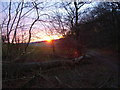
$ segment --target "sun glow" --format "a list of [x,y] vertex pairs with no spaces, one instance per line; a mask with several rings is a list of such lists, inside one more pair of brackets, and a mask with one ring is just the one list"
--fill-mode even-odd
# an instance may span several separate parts
[[[43,34],[44,35],[41,35],[37,34],[36,36],[41,38],[32,37],[31,39],[31,43],[32,42],[45,41],[51,43],[52,40],[57,39],[63,38],[63,36],[61,35],[52,35],[48,36]],[[41,36],[42,37],[40,37],[40,36]]]
[[52,40],[52,38],[48,36],[47,36],[42,39],[46,40],[47,42],[51,42]]
[[59,39],[63,37],[61,36],[54,35],[50,36],[46,36],[42,38],[48,42],[50,42],[55,39]]

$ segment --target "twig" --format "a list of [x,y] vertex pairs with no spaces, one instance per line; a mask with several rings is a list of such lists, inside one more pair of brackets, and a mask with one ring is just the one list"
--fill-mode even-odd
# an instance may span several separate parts
[[106,84],[111,77],[111,75],[109,75],[107,79],[103,82],[96,86],[99,88],[102,88],[105,84],[106,86]]
[[60,85],[64,85],[70,88],[72,88],[70,85],[63,83],[56,75],[55,78],[59,83]]
[[11,81],[20,80],[28,79],[35,78],[33,76],[31,77],[25,77],[13,79],[7,79],[1,81],[3,82]]
[[46,78],[48,77],[46,77],[39,72],[37,74],[32,77],[34,78],[32,78],[26,83],[22,86],[20,87],[24,88],[30,84],[28,83],[33,83],[33,80],[39,77],[39,76],[43,79],[48,82],[52,85],[51,82]]

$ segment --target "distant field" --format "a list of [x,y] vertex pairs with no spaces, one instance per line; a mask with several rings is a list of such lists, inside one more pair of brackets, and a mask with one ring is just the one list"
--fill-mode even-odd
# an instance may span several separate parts
[[[12,47],[12,51],[11,49],[10,57],[12,58],[13,62],[15,58],[15,62],[37,62],[50,61],[57,60],[55,59],[59,60],[63,58],[69,59],[71,58],[75,58],[76,56],[76,52],[77,52],[76,48],[76,44],[74,40],[68,39],[58,39],[60,40],[55,40],[54,43],[55,50],[54,54],[53,51],[52,42],[44,42],[46,41],[42,42],[30,43],[26,53],[22,56],[19,55],[19,52],[22,48],[23,46],[24,48],[25,44],[19,44],[21,45],[21,49],[19,51],[19,47],[18,49],[17,45],[11,45]],[[4,59],[5,56],[6,58],[5,54],[6,56],[6,45],[4,45],[3,52],[3,58]],[[8,59],[10,59],[9,57]],[[4,61],[5,61],[5,60],[2,60]]]
[[55,57],[53,54],[53,50],[51,49],[53,49],[51,45],[49,44],[51,43],[36,43],[38,44],[34,44],[30,45],[29,49],[30,53],[24,56],[22,60],[26,62],[39,62],[48,61],[52,61],[57,59],[58,60],[62,59],[62,58],[67,56],[68,54],[72,54],[72,52],[70,52],[71,49],[69,49],[69,52],[67,49],[62,49],[58,48],[55,44]]
[[40,42],[38,43],[31,43],[28,45],[33,46],[47,47],[51,47],[51,44],[48,42]]
[[34,43],[30,43],[27,52],[29,54],[26,54],[18,60],[16,61],[21,62],[37,62],[50,61],[57,60],[55,59],[59,60],[63,58],[72,58],[76,57],[74,56],[76,51],[75,48],[74,43],[71,43],[71,42],[67,40],[68,41],[59,40],[55,40],[54,43],[55,49],[55,53],[53,53],[53,49],[52,44],[51,42],[46,42]]

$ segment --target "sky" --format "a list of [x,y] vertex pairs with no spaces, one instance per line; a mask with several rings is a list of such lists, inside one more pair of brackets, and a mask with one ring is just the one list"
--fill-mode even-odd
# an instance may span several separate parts
[[[32,35],[31,42],[42,41],[42,40],[51,39],[49,38],[54,39],[58,39],[62,37],[62,35],[57,32],[54,32],[54,28],[52,27],[51,26],[50,21],[49,23],[49,18],[48,14],[51,15],[52,15],[52,13],[57,11],[61,13],[64,13],[65,11],[64,9],[56,8],[60,5],[58,4],[56,4],[56,7],[54,7],[55,3],[58,3],[56,2],[45,2],[41,4],[40,4],[39,8],[43,8],[45,9],[41,9],[39,10],[40,20],[44,20],[43,21],[39,21],[35,23],[35,25],[33,27],[32,31]],[[24,36],[24,39],[28,40],[26,39],[28,36],[28,31],[30,26],[33,21],[34,18],[35,20],[36,16],[37,18],[35,10],[33,10],[29,12],[26,16],[22,18],[20,22],[20,26],[24,26],[22,25],[26,26],[26,27],[18,29],[17,32],[18,37],[22,37],[20,38],[21,40]],[[10,2],[0,2],[0,9],[1,7],[0,13],[0,17],[1,21],[0,24],[2,24],[2,20],[3,22],[5,17],[6,18],[6,20],[5,24],[6,22],[7,24],[8,17],[7,19],[6,16],[7,18],[8,12],[8,7],[7,7],[9,3]],[[87,8],[96,6],[99,2],[92,2],[94,3],[84,5],[81,9],[81,11],[83,11]],[[12,8],[11,13],[12,11],[12,18],[14,18],[15,13],[15,9],[17,5],[16,2],[13,2]],[[30,10],[32,8],[27,8],[23,10],[22,15],[26,12]],[[12,41],[13,33],[14,32],[11,32],[10,40],[11,39]],[[3,32],[6,31],[6,28],[2,30]],[[13,21],[12,19],[11,23]],[[15,23],[14,26],[16,25]]]

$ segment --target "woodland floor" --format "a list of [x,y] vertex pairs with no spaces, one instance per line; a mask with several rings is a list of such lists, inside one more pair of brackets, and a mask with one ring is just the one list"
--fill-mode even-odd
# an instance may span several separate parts
[[58,60],[56,57],[56,60],[49,62],[41,62],[31,63],[19,63],[7,64],[3,63],[3,74],[2,87],[5,88],[117,88],[120,86],[118,82],[120,79],[118,76],[118,57],[115,53],[109,54],[106,52],[97,51],[93,50],[88,50],[87,54],[91,57],[88,58],[84,58],[84,60],[78,63],[73,62],[71,59],[63,59],[65,58]]

